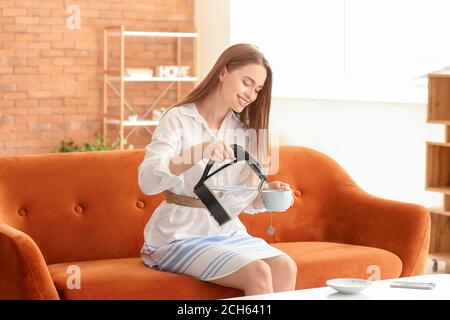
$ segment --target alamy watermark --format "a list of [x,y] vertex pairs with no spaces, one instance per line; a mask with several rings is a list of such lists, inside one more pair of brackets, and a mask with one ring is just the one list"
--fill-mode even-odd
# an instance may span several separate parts
[[366,274],[370,274],[367,280],[372,281],[377,281],[381,279],[381,270],[380,266],[376,265],[369,265],[366,270]]
[[77,265],[71,265],[67,267],[66,273],[70,275],[67,277],[66,284],[67,288],[71,290],[76,289],[81,289],[81,270],[79,266]]
[[[256,158],[266,170],[266,174],[271,175],[276,174],[279,169],[279,134],[277,130],[268,131],[267,129],[254,130],[256,129],[226,129],[223,133],[222,140],[229,145],[236,144],[244,148],[250,154]],[[198,144],[196,148],[189,148],[193,145],[183,144],[183,137],[190,136],[188,143],[192,143],[192,141],[212,141],[205,134],[205,132],[193,132],[188,129],[182,128],[178,128],[169,132],[168,136],[162,136],[160,140],[166,140],[181,141],[181,147],[178,151],[178,155],[172,158],[172,162],[177,165],[184,164],[196,164],[192,162],[207,157],[211,155],[213,144],[206,144],[205,146]],[[266,140],[267,135],[270,137],[270,145],[268,146]],[[159,134],[157,131],[156,135],[157,139]]]
[[66,25],[69,30],[81,29],[81,11],[79,6],[77,5],[69,5],[66,10],[66,12],[70,15],[67,19]]

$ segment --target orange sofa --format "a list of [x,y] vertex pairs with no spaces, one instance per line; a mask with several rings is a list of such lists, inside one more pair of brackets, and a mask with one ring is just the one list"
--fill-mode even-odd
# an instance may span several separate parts
[[[142,194],[137,183],[137,168],[144,156],[144,150],[116,151],[16,156],[0,158],[0,299],[216,299],[242,295],[243,291],[211,284],[186,276],[150,269],[143,264],[139,255],[143,242],[143,229],[153,211],[163,199],[163,195],[149,196]],[[364,192],[335,161],[321,153],[307,148],[284,146],[280,149],[280,172],[268,178],[288,182],[294,191],[295,203],[286,213],[273,213],[273,223],[277,232],[272,236],[266,234],[270,213],[240,216],[250,234],[263,238],[291,256],[298,264],[297,289],[324,286],[327,279],[342,277],[372,278],[379,275],[382,279],[422,274],[429,245],[430,219],[428,210],[422,206],[377,198]]]

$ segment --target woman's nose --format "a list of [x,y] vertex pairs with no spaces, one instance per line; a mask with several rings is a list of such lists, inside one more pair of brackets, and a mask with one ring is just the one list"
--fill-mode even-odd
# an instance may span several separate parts
[[251,88],[250,90],[247,90],[246,93],[246,98],[251,101],[252,100],[254,99],[254,92]]

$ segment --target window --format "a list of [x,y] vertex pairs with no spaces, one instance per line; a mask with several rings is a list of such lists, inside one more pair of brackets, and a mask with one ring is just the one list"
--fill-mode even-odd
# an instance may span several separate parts
[[450,68],[450,43],[449,39],[450,23],[450,1],[444,0],[268,0],[249,0],[243,1],[231,0],[230,9],[230,38],[232,43],[247,42],[258,45],[265,54],[272,66],[275,78],[273,96],[376,100],[415,102],[425,102],[427,98],[426,74],[433,71]]

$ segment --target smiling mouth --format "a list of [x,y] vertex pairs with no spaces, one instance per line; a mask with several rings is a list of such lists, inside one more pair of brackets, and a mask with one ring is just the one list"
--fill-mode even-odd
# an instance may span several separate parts
[[244,106],[248,105],[249,102],[246,100],[242,98],[238,95],[237,98],[238,96],[238,101],[241,106],[242,107],[246,107]]

